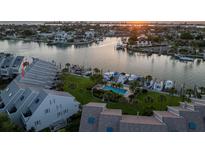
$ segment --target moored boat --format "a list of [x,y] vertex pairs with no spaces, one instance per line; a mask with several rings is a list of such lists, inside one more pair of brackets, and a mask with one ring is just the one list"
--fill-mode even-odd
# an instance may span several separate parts
[[193,58],[185,57],[186,56],[183,56],[179,57],[179,60],[182,61],[189,61],[193,62],[195,60]]

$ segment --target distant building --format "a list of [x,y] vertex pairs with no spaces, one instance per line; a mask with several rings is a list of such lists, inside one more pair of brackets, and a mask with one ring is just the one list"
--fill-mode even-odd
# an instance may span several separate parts
[[40,33],[39,31],[38,36],[39,38],[44,40],[53,38],[54,34],[53,32],[51,33],[52,32],[48,33]]
[[88,38],[93,39],[95,35],[95,33],[94,29],[90,29],[90,30],[85,32],[85,37]]
[[143,40],[138,40],[140,41],[136,41],[136,46],[139,47],[147,47],[152,46],[152,42],[151,41]]
[[152,46],[152,42],[147,39],[149,38],[145,35],[144,34],[140,35],[138,38],[137,36],[137,40],[135,46],[138,47],[147,47]]
[[183,132],[187,131],[192,132],[196,132],[205,131],[205,119],[204,121],[205,113],[205,102],[200,102],[196,101],[193,103],[181,103],[181,105],[176,107],[168,107],[168,111],[154,111],[154,116],[141,116],[127,115],[123,115],[121,110],[117,109],[107,109],[105,103],[89,103],[83,106],[83,108],[80,125],[80,131],[83,132],[123,132],[161,132],[172,131],[177,132],[175,131]]
[[73,37],[65,32],[63,31],[59,31],[55,33],[54,39],[54,43],[67,43],[68,41],[73,39]]

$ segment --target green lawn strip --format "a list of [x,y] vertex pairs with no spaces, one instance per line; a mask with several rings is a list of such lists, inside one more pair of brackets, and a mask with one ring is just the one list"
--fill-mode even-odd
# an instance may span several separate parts
[[[178,106],[180,101],[181,101],[181,98],[175,96],[165,95],[167,94],[162,94],[155,92],[149,92],[145,94],[140,94],[140,95],[136,97],[132,104],[128,103],[111,103],[107,104],[108,109],[109,108],[118,109],[122,109],[123,114],[128,114],[135,115],[139,114],[140,115],[151,115],[151,113],[149,113],[153,110],[166,110],[167,108],[167,106]],[[153,101],[151,102],[146,102],[146,98],[149,97],[153,99]],[[160,101],[160,95],[162,95],[164,96],[162,101]],[[137,103],[136,101],[137,99]]]
[[82,104],[85,104],[91,102],[100,102],[100,99],[98,99],[92,96],[92,94],[88,89],[87,91],[87,87],[94,85],[94,82],[89,78],[82,77],[70,74],[65,74],[67,75],[63,75],[64,88],[65,89],[63,90],[68,92],[75,97],[77,101],[78,101]]

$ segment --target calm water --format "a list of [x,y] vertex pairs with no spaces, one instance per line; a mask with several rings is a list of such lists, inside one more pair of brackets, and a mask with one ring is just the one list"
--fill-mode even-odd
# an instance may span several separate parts
[[114,47],[117,44],[118,38],[107,38],[99,44],[94,44],[88,47],[79,47],[77,48],[73,46],[62,48],[54,46],[48,46],[42,42],[41,44],[35,43],[25,43],[21,41],[0,41],[0,51],[8,52],[20,55],[38,57],[45,60],[54,60],[58,63],[60,63],[63,65],[68,62],[72,64],[78,64],[87,66],[92,67],[97,67],[102,69],[105,71],[109,70],[126,72],[129,73],[133,73],[141,75],[151,75],[155,77],[163,80],[168,79],[175,81],[179,85],[185,83],[187,87],[192,87],[196,84],[205,86],[205,62],[201,61],[199,64],[195,59],[194,63],[183,63],[173,59],[169,56],[160,56],[153,54],[152,56],[148,56],[140,53],[130,54],[125,51],[116,51]]

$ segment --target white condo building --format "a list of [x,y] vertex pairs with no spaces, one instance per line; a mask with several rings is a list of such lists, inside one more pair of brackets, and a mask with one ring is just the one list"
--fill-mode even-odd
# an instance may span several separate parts
[[58,82],[58,70],[56,66],[52,63],[37,59],[33,59],[33,63],[26,68],[24,76],[20,74],[8,85],[6,89],[1,92],[0,97],[0,112],[4,112],[7,113],[11,120],[18,125],[25,128],[27,131],[31,130],[40,131],[46,128],[51,128],[52,130],[56,130],[67,123],[67,119],[71,116],[79,111],[79,105],[80,103],[76,101],[74,97],[68,93],[53,90],[49,90],[56,86],[56,82]]
[[11,54],[0,53],[0,77],[4,79],[12,78],[21,73],[22,69],[22,66],[24,62],[28,62],[26,63],[31,64],[33,62],[33,58],[21,56],[15,56]]

